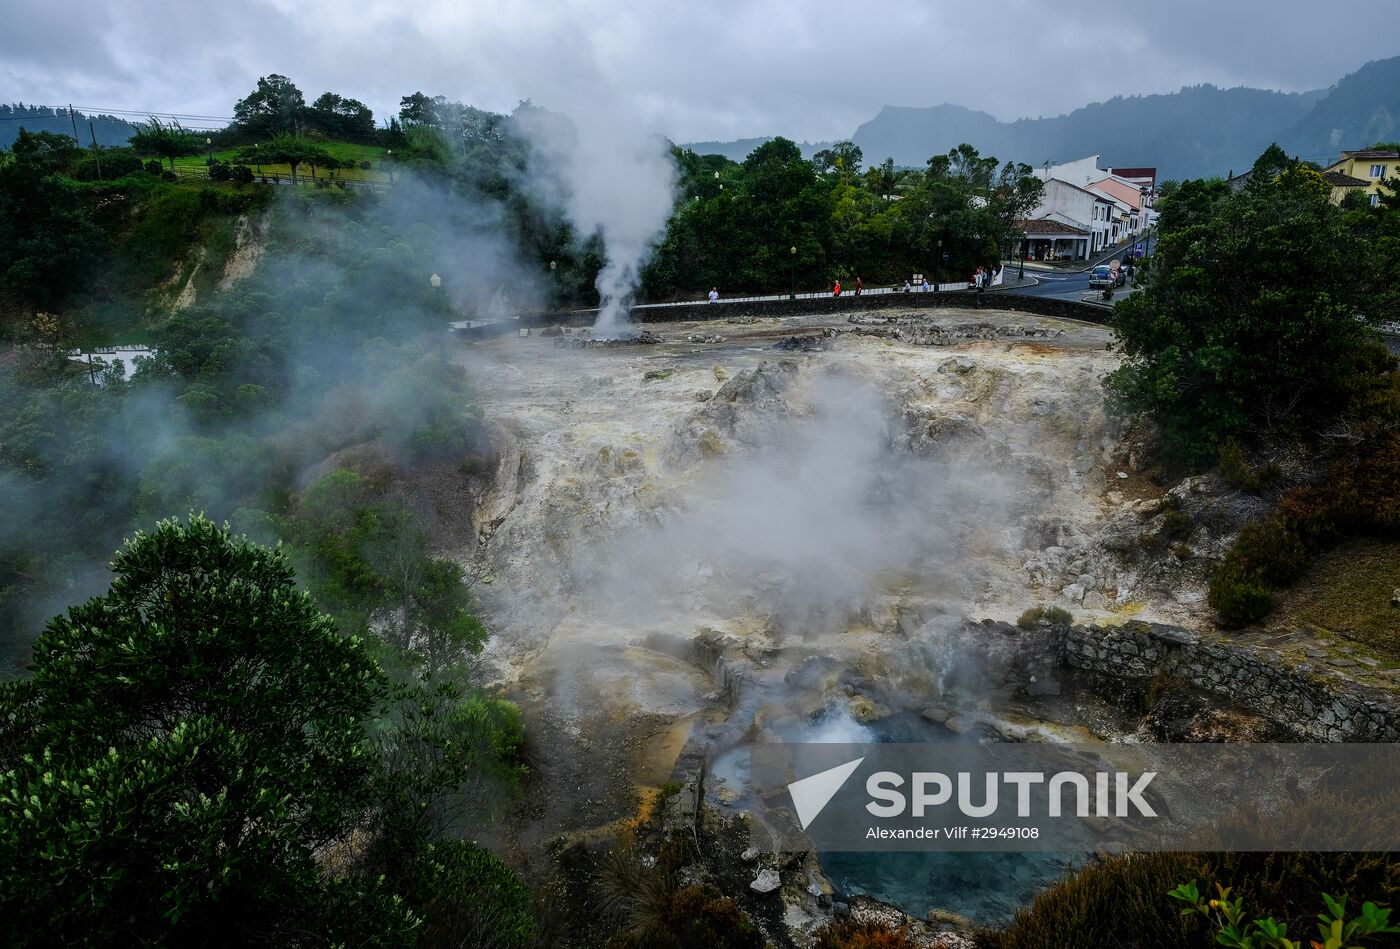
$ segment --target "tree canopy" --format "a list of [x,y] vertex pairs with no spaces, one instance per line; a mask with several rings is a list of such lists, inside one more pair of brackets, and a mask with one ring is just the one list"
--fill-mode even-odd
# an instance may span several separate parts
[[426,913],[445,900],[457,915],[508,910],[519,938],[532,928],[523,889],[487,853],[436,839],[443,828],[423,819],[430,799],[455,791],[474,771],[502,771],[520,737],[513,708],[443,688],[393,688],[363,640],[344,636],[297,585],[287,559],[196,516],[186,522],[168,520],[128,541],[112,564],[115,577],[109,591],[51,620],[35,647],[31,679],[0,685],[0,909],[17,945],[78,941],[302,945],[346,941],[412,945]]
[[[1330,190],[1317,172],[1293,162],[1287,168],[1233,195],[1222,182],[1186,181],[1162,207],[1159,244],[1143,289],[1114,308],[1114,325],[1126,363],[1110,377],[1110,387],[1123,408],[1146,412],[1159,423],[1172,450],[1189,459],[1209,459],[1226,439],[1287,430],[1336,411],[1360,347],[1373,336],[1368,324],[1378,321],[1384,294],[1378,292],[1372,248],[1329,200]],[[1260,161],[1270,169],[1276,157],[1266,153]]]

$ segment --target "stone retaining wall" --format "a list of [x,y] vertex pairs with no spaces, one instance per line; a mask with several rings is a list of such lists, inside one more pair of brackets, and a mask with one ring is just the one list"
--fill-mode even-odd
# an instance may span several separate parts
[[[890,294],[724,303],[715,304],[701,303],[638,308],[631,311],[630,319],[643,324],[670,322],[720,320],[746,316],[775,318],[799,315],[819,315],[898,308],[947,308],[1012,311],[1107,325],[1111,314],[1110,308],[1067,300],[992,291],[982,294],[958,291],[935,294]],[[456,331],[459,336],[470,339],[483,338],[514,333],[519,329],[558,325],[591,326],[598,316],[595,311],[526,314],[512,319]]]
[[1316,741],[1400,742],[1400,696],[1338,677],[1326,676],[1307,663],[1293,663],[1270,650],[1232,644],[1175,627],[1135,622],[1116,627],[1071,627],[1058,630],[1061,666],[1122,679],[1146,680],[1161,674],[1176,676],[1239,707],[1262,716]]

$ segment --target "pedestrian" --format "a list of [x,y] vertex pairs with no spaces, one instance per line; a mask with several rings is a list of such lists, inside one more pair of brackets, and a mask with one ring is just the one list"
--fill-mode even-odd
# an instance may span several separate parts
[[861,295],[863,288],[863,281],[859,275],[856,280],[854,293],[857,296]]
[[841,294],[841,286],[838,278],[834,283],[834,288],[833,297],[839,297]]
[[929,282],[926,277],[922,280],[921,292],[925,293],[930,292],[931,288]]
[[717,303],[719,298],[717,287],[712,287],[708,294],[708,302],[712,304]]
[[903,285],[902,292],[907,293],[911,292],[912,288],[910,281],[906,278]]

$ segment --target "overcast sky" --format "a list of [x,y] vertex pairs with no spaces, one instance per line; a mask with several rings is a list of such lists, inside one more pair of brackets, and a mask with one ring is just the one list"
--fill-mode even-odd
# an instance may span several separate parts
[[921,106],[948,102],[984,110],[1004,120],[1059,113],[1119,94],[1165,92],[1202,82],[1298,91],[1327,86],[1370,60],[1400,54],[1400,3],[1383,0],[1354,15],[1291,0],[1180,0],[1161,4],[1045,3],[1013,0],[984,5],[905,0],[556,0],[547,4],[522,0],[236,0],[6,0],[0,8],[0,101],[231,116],[232,103],[252,89],[257,76],[273,72],[290,76],[310,99],[327,90],[364,100],[381,120],[397,109],[399,96],[419,90],[506,112],[524,97],[548,107],[574,112],[581,97],[607,101],[639,123],[680,141],[778,134],[809,140],[844,138],[885,104]]

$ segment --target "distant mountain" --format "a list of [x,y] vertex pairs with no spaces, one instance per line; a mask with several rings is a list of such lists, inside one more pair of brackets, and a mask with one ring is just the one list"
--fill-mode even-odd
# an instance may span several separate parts
[[856,130],[853,140],[871,161],[891,156],[900,164],[917,165],[966,141],[985,154],[1038,166],[1046,161],[1061,162],[1100,153],[1103,166],[1156,166],[1164,179],[1224,175],[1232,168],[1247,167],[1271,141],[1310,112],[1324,96],[1323,92],[1292,94],[1245,88],[1222,89],[1204,84],[1168,94],[1114,98],[1086,106],[1065,115],[1003,123],[984,113],[947,105],[926,109],[886,109]]
[[1388,59],[1371,62],[1341,80],[1302,118],[1278,137],[1279,143],[1289,154],[1324,163],[1335,158],[1341,149],[1358,149],[1380,141],[1400,141],[1400,56]]
[[[72,137],[75,120],[80,142],[85,146],[90,145],[94,131],[98,144],[105,146],[124,146],[137,127],[127,120],[104,114],[87,115],[76,111],[71,118],[67,110],[41,106],[27,106],[23,104],[0,104],[0,147],[8,148],[17,138],[21,127],[32,132],[48,131]],[[89,120],[93,126],[89,130]]]
[[[852,141],[861,146],[868,165],[892,157],[898,164],[915,167],[965,141],[984,154],[1037,166],[1100,154],[1104,166],[1156,166],[1162,179],[1222,175],[1247,168],[1275,140],[1291,154],[1325,164],[1344,148],[1360,148],[1379,140],[1400,139],[1400,60],[1399,56],[1367,64],[1329,89],[1291,94],[1243,87],[1224,89],[1209,85],[1186,87],[1175,93],[1111,98],[1059,116],[1003,122],[986,113],[948,104],[924,108],[887,106],[853,132]],[[694,143],[696,152],[725,154],[739,160],[765,138],[731,143]]]

